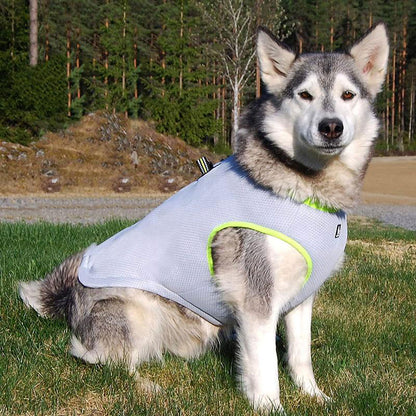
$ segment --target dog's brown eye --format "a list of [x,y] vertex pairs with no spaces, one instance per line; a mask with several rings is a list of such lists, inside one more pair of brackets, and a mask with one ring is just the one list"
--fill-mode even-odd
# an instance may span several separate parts
[[311,101],[313,100],[313,96],[307,91],[303,91],[299,93],[299,96],[304,100]]
[[347,90],[342,93],[342,99],[346,101],[349,100],[353,99],[355,96],[356,95],[352,92],[348,90]]

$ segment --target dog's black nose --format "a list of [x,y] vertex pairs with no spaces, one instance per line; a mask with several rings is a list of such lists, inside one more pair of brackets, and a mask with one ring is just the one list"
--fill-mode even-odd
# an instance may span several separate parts
[[343,124],[341,120],[337,118],[325,118],[319,123],[318,127],[319,133],[327,139],[336,139],[340,137],[342,135],[343,131]]

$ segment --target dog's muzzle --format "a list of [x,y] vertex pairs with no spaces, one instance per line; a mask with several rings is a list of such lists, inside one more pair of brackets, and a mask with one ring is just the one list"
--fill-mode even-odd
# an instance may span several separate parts
[[341,120],[337,118],[325,118],[320,122],[318,126],[318,130],[322,137],[326,140],[333,140],[337,139],[342,135],[344,128],[343,124]]

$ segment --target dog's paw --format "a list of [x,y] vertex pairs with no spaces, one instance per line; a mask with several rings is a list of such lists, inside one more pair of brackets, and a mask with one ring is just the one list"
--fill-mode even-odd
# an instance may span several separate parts
[[310,396],[315,398],[319,403],[324,404],[332,401],[332,399],[324,393],[318,387],[315,383],[304,383],[301,387],[302,391]]
[[317,401],[321,403],[330,402],[331,398],[329,397],[320,390],[313,376],[297,375],[296,377],[292,372],[292,378],[295,383],[302,391],[304,393],[312,397],[316,398]]
[[324,393],[318,388],[316,386],[316,388],[312,394],[308,393],[313,397],[315,397],[318,402],[322,404],[328,403],[332,402],[332,398],[328,396]]
[[286,412],[285,412],[283,407],[280,403],[273,402],[269,400],[265,401],[261,401],[254,403],[253,402],[253,407],[260,415],[264,416],[272,414],[282,416],[286,416]]
[[275,414],[284,415],[286,414],[284,410],[282,405],[281,405],[279,397],[272,397],[264,395],[262,396],[258,396],[248,397],[254,409],[262,415],[266,415],[271,413]]

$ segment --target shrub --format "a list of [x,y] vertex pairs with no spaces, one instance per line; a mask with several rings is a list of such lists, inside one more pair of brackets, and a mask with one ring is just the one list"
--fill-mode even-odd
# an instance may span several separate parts
[[28,136],[38,136],[42,131],[47,129],[54,130],[63,126],[67,120],[66,115],[67,110],[66,95],[66,83],[65,60],[59,57],[55,57],[49,61],[41,63],[35,67],[30,67],[27,62],[27,57],[22,55],[12,61],[9,56],[0,56],[0,124],[2,128],[0,129],[1,139],[27,144]]

